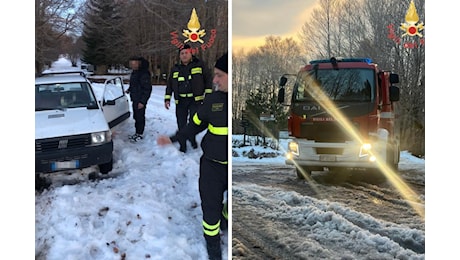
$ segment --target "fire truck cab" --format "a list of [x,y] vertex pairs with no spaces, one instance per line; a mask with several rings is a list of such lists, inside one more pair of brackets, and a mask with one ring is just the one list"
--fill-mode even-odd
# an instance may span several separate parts
[[397,170],[400,157],[399,132],[399,125],[397,121],[397,101],[399,101],[399,87],[392,85],[399,82],[398,74],[379,69],[377,64],[373,63],[369,58],[333,58],[324,60],[314,60],[300,70],[295,77],[291,77],[286,74],[281,77],[278,101],[284,104],[285,96],[285,87],[288,79],[295,78],[289,106],[288,131],[291,140],[288,145],[288,150],[286,154],[286,164],[296,165],[297,175],[300,179],[309,178],[312,171],[320,171],[326,169],[356,168],[380,172],[386,169]]

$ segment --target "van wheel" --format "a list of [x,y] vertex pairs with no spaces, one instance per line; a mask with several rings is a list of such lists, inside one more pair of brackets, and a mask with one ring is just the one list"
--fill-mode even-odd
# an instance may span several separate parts
[[113,159],[111,159],[108,163],[102,164],[99,165],[99,169],[102,174],[108,174],[111,170],[112,172],[113,164]]
[[40,192],[49,187],[50,187],[51,183],[45,178],[40,176],[40,174],[36,173],[35,176],[35,191],[36,191]]
[[302,180],[309,179],[310,179],[311,173],[311,169],[308,167],[302,167],[298,166],[300,167],[296,167],[296,172],[298,179]]

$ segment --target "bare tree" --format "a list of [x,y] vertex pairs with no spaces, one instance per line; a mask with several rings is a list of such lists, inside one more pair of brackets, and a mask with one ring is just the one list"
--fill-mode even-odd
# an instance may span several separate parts
[[[369,40],[368,50],[373,54],[372,58],[376,62],[383,68],[394,71],[400,75],[401,99],[399,103],[399,120],[401,123],[401,148],[409,150],[416,155],[420,155],[424,154],[425,148],[425,116],[424,112],[425,102],[425,85],[424,81],[425,69],[425,52],[424,45],[423,30],[417,36],[404,36],[404,31],[399,27],[405,23],[406,16],[409,9],[409,3],[395,0],[386,1],[369,0],[365,2],[365,13],[370,25]],[[424,18],[425,8],[424,1],[414,1],[416,8],[418,22],[423,22]]]
[[[268,36],[265,40],[265,44],[245,55],[241,53],[233,53],[233,71],[232,88],[233,100],[232,113],[234,121],[233,128],[234,133],[241,131],[237,126],[241,117],[242,110],[246,110],[246,102],[250,96],[258,95],[257,101],[258,105],[254,103],[254,107],[260,106],[258,112],[273,114],[280,120],[286,116],[277,114],[285,112],[276,102],[279,85],[279,79],[283,74],[296,72],[300,67],[302,58],[299,45],[291,38],[284,39],[274,36]],[[280,127],[284,128],[283,122]]]
[[350,57],[354,55],[360,44],[367,36],[368,29],[366,27],[366,21],[363,17],[363,8],[362,1],[349,0],[345,0],[339,3],[339,8],[337,13],[338,17],[337,22],[340,28],[340,33],[336,40],[341,46],[337,50],[338,56]]
[[318,7],[314,9],[312,15],[304,24],[299,34],[302,46],[307,51],[309,59],[320,59],[341,56],[353,56],[359,47],[361,42],[367,38],[367,22],[363,17],[363,1],[345,0],[321,0]]
[[69,33],[75,32],[78,27],[78,15],[77,15],[79,6],[75,4],[75,0],[35,0],[35,70],[36,74],[40,74],[45,64],[50,65],[52,61],[56,60],[61,52],[62,43],[59,41],[66,37],[70,37]]
[[222,0],[213,0],[209,1],[199,0],[175,0],[166,2],[159,0],[135,0],[128,5],[126,11],[126,20],[124,24],[124,38],[126,45],[126,50],[132,54],[141,54],[149,60],[153,71],[160,70],[167,73],[172,66],[178,62],[178,49],[184,43],[178,39],[175,43],[172,39],[173,35],[182,37],[183,30],[186,29],[192,14],[192,10],[195,9],[198,17],[201,28],[206,31],[204,42],[208,45],[202,46],[198,43],[194,46],[201,51],[195,55],[205,61],[209,68],[213,67],[215,60],[228,50],[228,1]]
[[[244,109],[245,100],[246,100],[248,96],[248,92],[245,88],[247,80],[247,73],[244,73],[244,71],[247,71],[247,67],[246,56],[242,53],[234,53],[232,59],[232,119],[240,119],[242,115],[241,113]],[[236,128],[238,121],[234,121],[232,125]]]
[[[203,36],[204,44],[196,44],[200,51],[196,55],[203,60],[212,68],[216,59],[228,51],[228,0],[172,0],[167,2],[160,0],[127,0],[105,1],[48,0],[36,0],[36,71],[40,72],[44,64],[56,60],[59,54],[72,52],[71,59],[77,60],[82,56],[80,51],[88,47],[88,43],[76,36],[84,32],[84,26],[91,29],[98,38],[93,41],[97,47],[92,55],[105,56],[102,66],[115,65],[120,62],[126,64],[131,55],[142,55],[150,61],[152,74],[159,80],[161,74],[166,74],[169,70],[178,60],[178,44],[183,44],[184,39],[182,35],[184,29],[186,29],[193,9],[195,9],[202,29],[206,30],[206,35]],[[74,3],[79,3],[84,7],[93,2],[113,6],[111,13],[109,7],[103,15],[94,15],[89,19],[87,8],[80,11]],[[179,36],[175,45],[172,37],[173,33]],[[58,43],[57,40],[66,36],[64,43]],[[78,17],[81,22],[76,23]]]
[[334,13],[336,13],[338,9],[338,0],[320,0],[319,4],[319,8],[314,9],[310,19],[303,26],[299,35],[302,47],[304,48],[309,55],[309,58],[324,58],[333,56],[332,43],[334,28],[337,28],[334,23]]

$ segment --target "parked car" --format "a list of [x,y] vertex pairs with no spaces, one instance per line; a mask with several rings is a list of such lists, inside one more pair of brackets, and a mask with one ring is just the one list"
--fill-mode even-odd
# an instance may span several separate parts
[[83,71],[67,71],[63,72],[52,72],[35,78],[35,168],[36,174],[43,174],[72,169],[81,169],[97,165],[102,174],[107,174],[112,170],[113,160],[113,145],[111,128],[123,122],[130,117],[129,101],[125,91],[121,77],[110,78],[105,81],[103,95],[99,101],[90,82]]

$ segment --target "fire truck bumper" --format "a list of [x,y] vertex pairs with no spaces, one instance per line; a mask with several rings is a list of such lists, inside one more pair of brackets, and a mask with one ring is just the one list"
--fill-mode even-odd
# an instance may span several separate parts
[[378,168],[378,165],[374,162],[358,162],[344,161],[328,162],[320,161],[306,160],[286,159],[285,162],[286,164],[291,165],[306,167],[326,167],[330,168],[334,167],[345,168]]
[[354,142],[338,143],[319,143],[312,141],[297,140],[289,143],[285,163],[287,164],[305,167],[332,167],[355,168],[378,168],[378,161],[385,162],[385,154],[383,146],[378,144],[358,144]]

